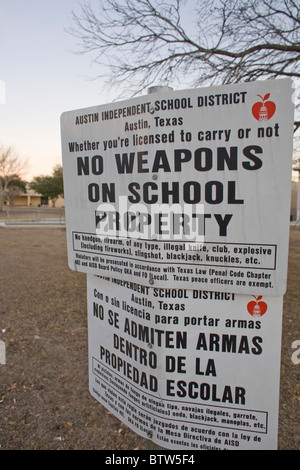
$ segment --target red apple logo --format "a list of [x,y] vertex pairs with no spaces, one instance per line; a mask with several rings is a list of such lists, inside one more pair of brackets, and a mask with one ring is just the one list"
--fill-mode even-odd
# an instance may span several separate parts
[[261,100],[261,102],[257,102],[253,105],[252,109],[252,113],[255,118],[256,119],[261,122],[269,120],[274,114],[276,109],[276,107],[275,103],[271,101],[267,101],[270,96],[270,93],[267,93],[263,98],[261,95],[257,95]]
[[260,317],[265,314],[265,313],[267,310],[267,306],[266,302],[262,301],[261,302],[262,296],[256,296],[258,297],[253,296],[251,296],[255,298],[255,301],[250,301],[247,305],[247,309],[250,314],[254,317]]

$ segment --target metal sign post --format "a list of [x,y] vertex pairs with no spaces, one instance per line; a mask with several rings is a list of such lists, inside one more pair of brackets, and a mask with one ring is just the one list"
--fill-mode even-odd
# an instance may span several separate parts
[[[169,87],[161,86],[154,86],[150,88],[149,87],[148,92],[149,94],[154,93],[166,91],[173,91],[173,88]],[[146,439],[146,449],[149,450],[167,450],[163,447],[160,447],[159,445],[155,443],[149,438],[150,439]]]

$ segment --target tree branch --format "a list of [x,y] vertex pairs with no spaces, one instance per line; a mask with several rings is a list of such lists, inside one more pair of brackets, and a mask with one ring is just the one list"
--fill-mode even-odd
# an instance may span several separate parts
[[[166,0],[162,2],[155,0],[99,0],[99,14],[95,13],[89,5],[85,4],[81,7],[81,16],[73,14],[74,27],[70,32],[81,41],[82,48],[80,53],[94,53],[94,62],[102,65],[101,78],[107,71],[108,82],[122,87],[129,78],[137,83],[139,90],[143,81],[145,89],[158,79],[161,84],[174,85],[190,78],[189,82],[192,86],[211,82],[228,83],[242,80],[249,81],[257,78],[300,77],[300,64],[299,7],[294,0],[197,0]],[[184,20],[187,14],[195,21],[186,23]],[[161,83],[168,79],[170,83]]]

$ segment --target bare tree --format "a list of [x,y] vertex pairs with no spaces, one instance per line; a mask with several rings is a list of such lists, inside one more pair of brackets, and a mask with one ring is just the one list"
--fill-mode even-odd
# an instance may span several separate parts
[[153,83],[160,85],[171,85],[177,87],[181,82],[193,87],[205,84],[222,84],[266,78],[287,77],[300,78],[300,13],[298,0],[127,0],[99,0],[97,12],[87,3],[81,5],[81,14],[73,14],[73,26],[70,31],[80,39],[79,52],[92,54],[95,62],[101,65],[101,77],[106,76],[108,83],[123,88],[128,87],[131,94],[139,93]]
[[9,202],[10,207],[14,206],[14,202],[17,197],[22,193],[26,193],[26,182],[22,180],[19,176],[17,176],[9,181],[7,188],[7,191],[5,195],[5,199]]
[[21,177],[26,167],[26,162],[23,162],[15,153],[13,148],[11,147],[0,146],[0,210],[2,210],[4,202],[5,197],[8,197],[9,191],[9,184],[13,181]]

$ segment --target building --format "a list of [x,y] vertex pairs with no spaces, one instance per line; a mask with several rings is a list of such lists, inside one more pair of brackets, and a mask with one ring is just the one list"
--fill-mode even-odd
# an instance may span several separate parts
[[[52,206],[52,201],[47,197],[42,196],[42,195],[37,193],[33,190],[27,184],[26,192],[20,192],[13,200],[13,207],[31,207]],[[64,200],[60,195],[55,202],[55,208],[64,208]],[[7,199],[5,202],[5,206],[10,206],[10,205]]]
[[291,221],[298,222],[299,224],[300,220],[300,168],[294,168],[293,171],[292,183],[291,204]]

